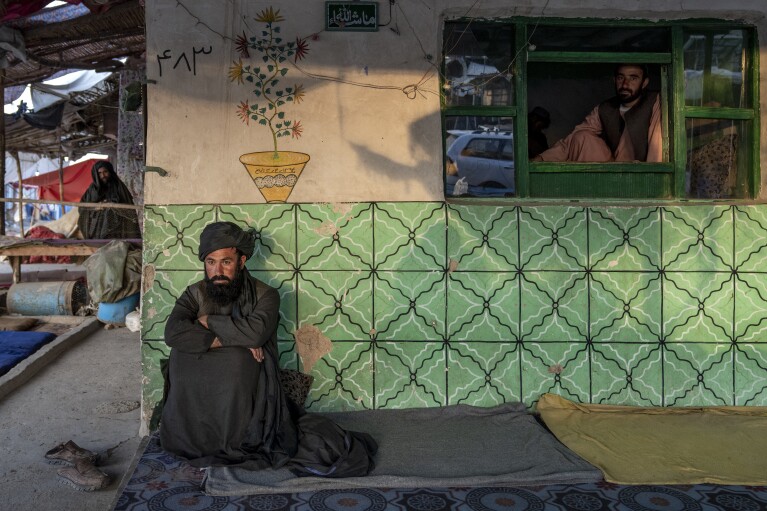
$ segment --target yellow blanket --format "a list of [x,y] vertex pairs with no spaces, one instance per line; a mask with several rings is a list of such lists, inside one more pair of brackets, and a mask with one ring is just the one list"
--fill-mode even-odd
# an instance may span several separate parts
[[753,485],[767,484],[767,407],[715,407],[655,408],[603,405],[585,405],[574,403],[554,394],[544,394],[536,407],[546,425],[560,441],[587,461],[601,469],[607,481],[623,484],[698,484],[703,483]]

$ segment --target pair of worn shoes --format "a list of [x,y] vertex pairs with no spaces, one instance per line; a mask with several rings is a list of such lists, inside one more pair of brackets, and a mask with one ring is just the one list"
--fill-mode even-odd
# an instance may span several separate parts
[[109,475],[95,467],[98,454],[80,447],[70,439],[45,453],[45,458],[48,463],[56,465],[68,465],[57,471],[60,482],[80,491],[93,491],[105,488],[110,482]]

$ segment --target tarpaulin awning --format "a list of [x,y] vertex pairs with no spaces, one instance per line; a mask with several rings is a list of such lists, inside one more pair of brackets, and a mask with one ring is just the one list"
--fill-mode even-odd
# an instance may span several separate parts
[[[63,183],[64,195],[63,199],[60,198],[59,189],[59,173],[58,169],[44,174],[27,179],[23,181],[23,186],[33,186],[39,188],[39,200],[61,200],[69,202],[79,202],[86,189],[93,182],[92,178],[91,169],[94,163],[101,160],[97,159],[89,159],[82,162],[71,165],[63,168]],[[13,182],[12,186],[18,186],[18,182]]]

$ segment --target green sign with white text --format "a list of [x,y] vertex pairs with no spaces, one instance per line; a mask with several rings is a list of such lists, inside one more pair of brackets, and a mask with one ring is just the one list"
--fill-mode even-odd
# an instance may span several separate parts
[[331,31],[378,31],[378,2],[336,2],[328,1],[326,4],[326,30]]

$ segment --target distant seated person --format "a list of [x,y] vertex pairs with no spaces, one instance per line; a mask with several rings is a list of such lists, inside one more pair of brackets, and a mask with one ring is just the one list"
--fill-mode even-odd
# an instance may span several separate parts
[[568,136],[554,144],[551,148],[534,157],[531,161],[558,162],[659,162],[663,160],[660,99],[658,92],[647,91],[649,80],[647,66],[634,64],[620,64],[615,69],[614,80],[616,95],[596,106],[587,116]]
[[[136,209],[110,208],[106,207],[102,209],[82,207],[79,210],[78,226],[85,239],[136,239],[141,237]],[[79,201],[83,203],[96,203],[133,204],[133,197],[127,187],[117,176],[111,163],[107,161],[98,161],[93,166],[91,171],[93,181]]]
[[550,115],[548,111],[540,106],[536,106],[528,115],[528,157],[533,158],[549,148],[547,137],[543,130],[547,129],[550,125]]

